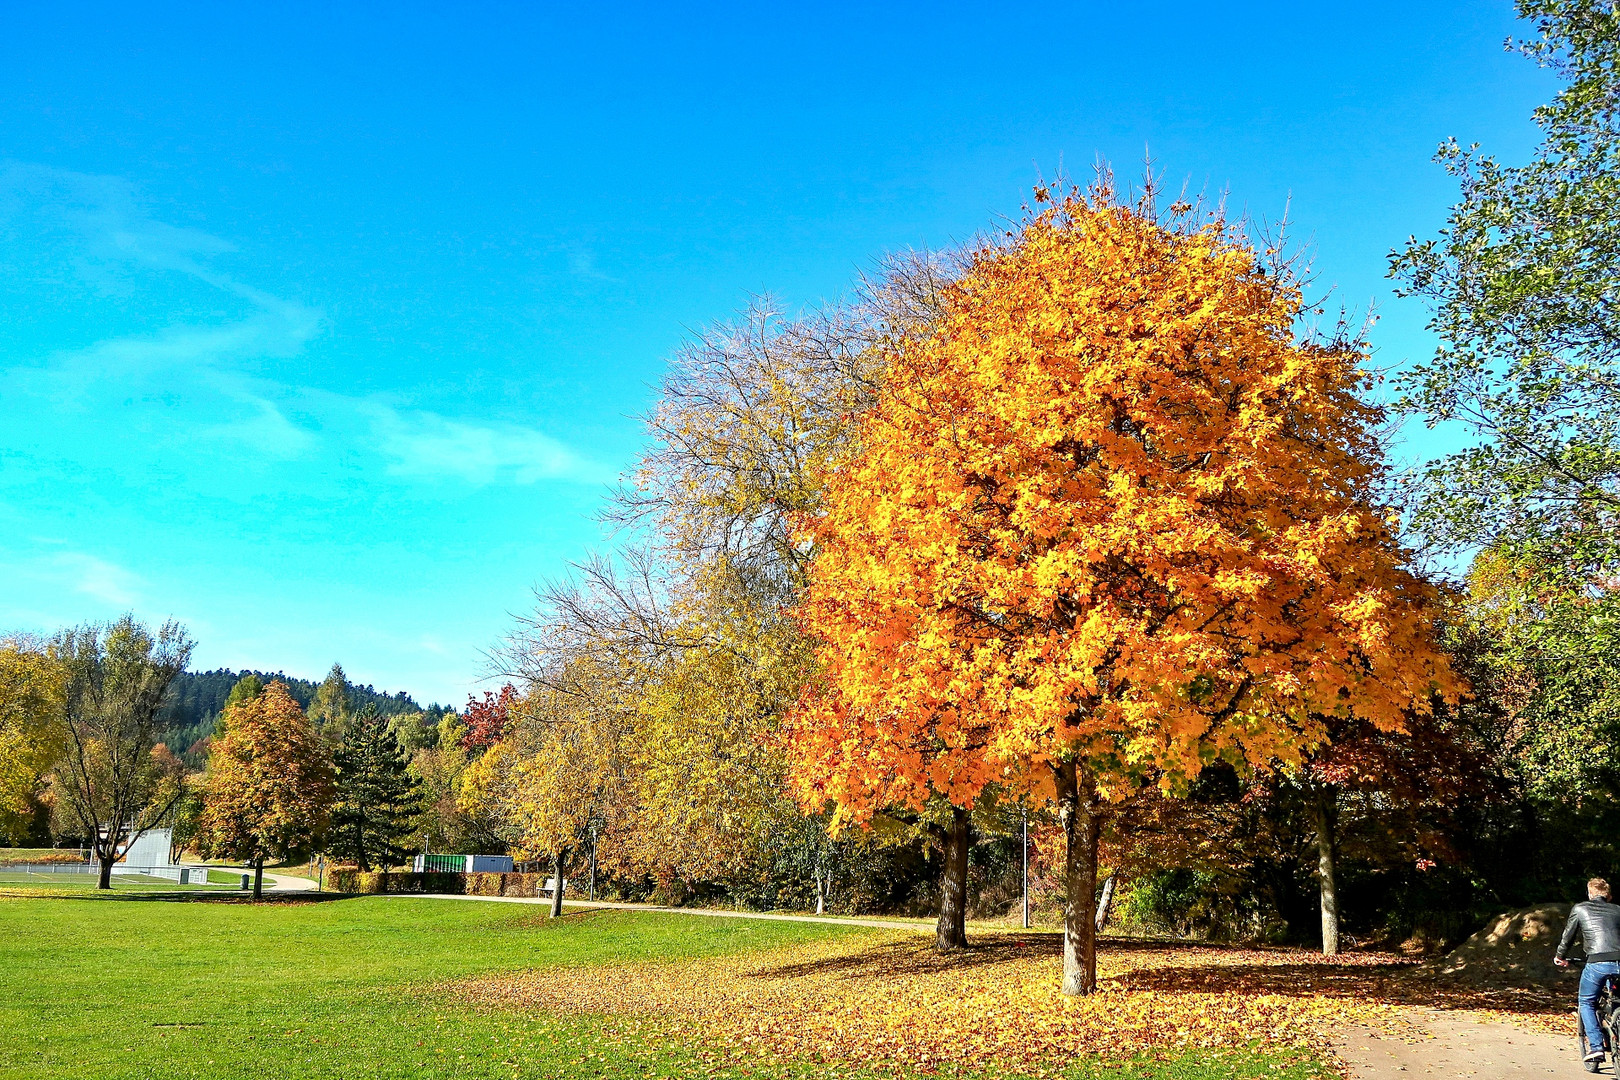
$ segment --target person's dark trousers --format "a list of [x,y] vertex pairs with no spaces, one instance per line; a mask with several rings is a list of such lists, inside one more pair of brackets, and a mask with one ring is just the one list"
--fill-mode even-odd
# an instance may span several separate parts
[[1605,1035],[1596,1010],[1596,1006],[1604,977],[1620,974],[1620,961],[1604,961],[1586,964],[1582,972],[1579,988],[1579,1013],[1586,1032],[1589,1050],[1607,1049],[1612,1052],[1618,1048],[1606,1047]]

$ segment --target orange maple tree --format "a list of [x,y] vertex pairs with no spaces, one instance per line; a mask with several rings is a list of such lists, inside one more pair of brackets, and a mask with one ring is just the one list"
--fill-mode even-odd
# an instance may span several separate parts
[[254,897],[261,897],[264,862],[310,851],[325,834],[336,795],[331,761],[323,742],[283,681],[277,679],[252,697],[227,707],[223,733],[213,744],[205,777],[203,809],[198,826],[197,847],[203,854],[243,860],[255,868]]
[[805,802],[835,801],[840,822],[860,822],[895,804],[920,808],[934,791],[967,808],[991,785],[1057,804],[1067,837],[1064,992],[1095,988],[1094,903],[1099,832],[1110,802],[1151,781],[1173,793],[1215,759],[1249,767],[1296,762],[1325,736],[1324,717],[1353,716],[1390,731],[1456,688],[1432,634],[1433,591],[1405,569],[1390,517],[1370,502],[1381,463],[1359,342],[1299,337],[1300,283],[1219,216],[1120,204],[1105,181],[1088,192],[1042,190],[1019,231],[977,253],[929,332],[891,345],[881,391],[846,459],[831,471],[823,512],[810,526],[818,550],[798,616],[819,641],[820,672],[791,718],[792,775]]

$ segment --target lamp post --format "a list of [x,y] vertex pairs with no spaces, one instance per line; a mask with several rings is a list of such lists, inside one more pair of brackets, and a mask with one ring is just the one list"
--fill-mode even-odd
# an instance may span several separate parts
[[594,820],[591,826],[590,873],[588,894],[590,901],[594,902],[595,898],[597,870],[597,830]]
[[1029,929],[1031,925],[1029,895],[1029,866],[1028,823],[1027,806],[1022,811],[1022,924],[1024,929]]

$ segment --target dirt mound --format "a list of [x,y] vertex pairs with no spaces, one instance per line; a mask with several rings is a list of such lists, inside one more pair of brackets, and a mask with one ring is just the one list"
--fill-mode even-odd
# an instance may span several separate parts
[[1477,985],[1551,986],[1572,979],[1571,970],[1555,967],[1553,960],[1559,939],[1571,908],[1569,903],[1554,903],[1504,913],[1496,917],[1456,949],[1429,965],[1429,973],[1439,978]]

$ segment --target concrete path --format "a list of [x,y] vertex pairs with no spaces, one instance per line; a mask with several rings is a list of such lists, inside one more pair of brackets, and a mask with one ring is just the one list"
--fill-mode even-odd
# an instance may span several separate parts
[[[1407,1080],[1418,1075],[1439,1078],[1513,1078],[1550,1077],[1572,1079],[1588,1076],[1578,1058],[1578,1042],[1573,1030],[1566,1037],[1527,1031],[1502,1021],[1476,1019],[1467,1015],[1428,1009],[1413,1009],[1406,1015],[1412,1027],[1405,1035],[1394,1037],[1364,1028],[1348,1028],[1334,1050],[1348,1063],[1351,1080]],[[1600,1075],[1615,1076],[1612,1064],[1606,1062]]]
[[282,893],[315,891],[317,887],[317,881],[303,877],[271,873],[266,871],[264,875],[267,883],[266,891],[273,891]]
[[[273,873],[267,870],[263,875],[265,882],[264,891],[282,893],[316,891],[318,887],[317,881],[305,877]],[[218,864],[210,864],[209,869],[236,874],[246,874],[251,878],[254,868],[248,867]]]
[[[616,909],[696,916],[799,922],[906,930],[927,934],[934,934],[935,927],[929,923],[861,919],[826,916],[750,912],[599,901],[564,900],[564,908],[589,909]],[[551,900],[547,898],[491,896],[452,894],[387,893],[378,895],[390,898],[477,901],[550,906]]]

